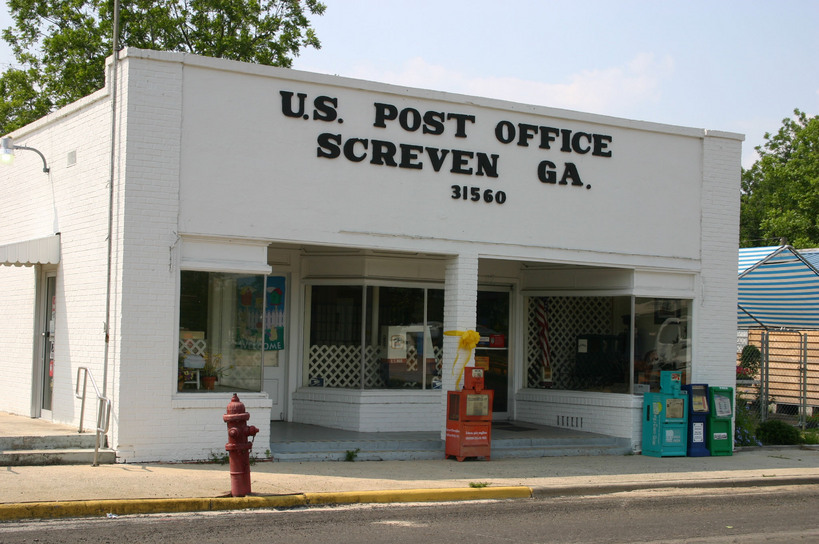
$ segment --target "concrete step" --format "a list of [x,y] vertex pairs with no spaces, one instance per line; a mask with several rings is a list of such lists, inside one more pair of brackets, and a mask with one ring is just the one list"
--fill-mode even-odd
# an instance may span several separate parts
[[580,456],[623,455],[631,454],[632,450],[629,446],[617,445],[600,445],[596,446],[586,445],[581,446],[563,445],[556,445],[554,446],[523,448],[491,449],[491,455],[492,459],[510,458],[532,458],[547,457]]
[[[92,464],[94,459],[94,449],[50,448],[46,449],[35,449],[25,450],[21,449],[0,451],[0,466],[32,466],[55,465],[71,465]],[[99,450],[98,463],[103,464],[112,464],[116,462],[116,456],[114,451],[108,448]]]
[[[73,433],[71,434],[54,434],[43,436],[6,436],[0,437],[0,466],[33,466],[67,464],[92,464],[94,460],[94,452],[96,444],[96,433]],[[116,456],[114,451],[107,448],[103,438],[103,442],[100,447],[97,461],[101,464],[111,464],[116,462]]]
[[[356,461],[401,460],[424,460],[444,458],[444,446],[442,440],[363,440],[329,441],[297,441],[271,444],[271,453],[275,461],[290,462],[329,461],[346,461],[350,455]],[[491,455],[492,459],[511,458],[529,458],[586,455],[625,455],[632,452],[626,440],[600,435],[591,435],[583,438],[539,438],[501,439],[492,441]]]
[[67,448],[72,449],[94,448],[96,441],[96,433],[74,433],[72,434],[57,435],[17,436],[0,436],[0,450],[24,450],[47,449],[63,449]]
[[272,454],[274,461],[283,462],[341,461],[377,461],[400,460],[434,460],[443,459],[444,450],[434,451],[425,450],[421,451],[358,451],[349,460],[347,452],[352,450],[341,451],[335,450],[322,451],[280,452]]
[[441,440],[383,439],[385,440],[314,440],[271,443],[271,449],[272,453],[288,453],[304,451],[317,452],[323,452],[327,451],[336,452],[340,451],[344,452],[359,449],[369,451],[442,451],[443,445]]

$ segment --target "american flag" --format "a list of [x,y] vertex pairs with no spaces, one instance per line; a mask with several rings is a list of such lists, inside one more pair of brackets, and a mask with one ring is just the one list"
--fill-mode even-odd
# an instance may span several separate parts
[[552,378],[552,363],[549,343],[548,304],[548,299],[544,297],[537,297],[536,302],[535,313],[539,328],[538,333],[538,340],[541,350],[541,359],[543,374],[543,382],[550,382]]

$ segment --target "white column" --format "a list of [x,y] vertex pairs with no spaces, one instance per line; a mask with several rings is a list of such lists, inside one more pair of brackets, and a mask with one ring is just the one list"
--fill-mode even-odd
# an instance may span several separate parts
[[[445,282],[444,331],[459,331],[474,330],[476,326],[477,311],[478,261],[477,253],[463,253],[451,258],[447,263]],[[458,353],[459,336],[444,335],[444,344],[442,378],[442,417],[441,438],[445,440],[446,424],[446,391],[455,389],[459,369],[453,369]],[[463,365],[463,353],[457,363],[459,368]],[[468,364],[474,365],[474,361]]]

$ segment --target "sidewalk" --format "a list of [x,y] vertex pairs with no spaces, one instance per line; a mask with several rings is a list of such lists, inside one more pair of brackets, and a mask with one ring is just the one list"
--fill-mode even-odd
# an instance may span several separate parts
[[[230,481],[228,465],[204,464],[130,464],[87,466],[0,467],[0,521],[28,518],[70,517],[92,515],[195,511],[367,502],[402,502],[522,498],[605,493],[643,489],[687,487],[744,487],[819,483],[819,450],[793,447],[767,447],[737,452],[732,456],[695,458],[656,458],[638,455],[620,456],[556,457],[457,462],[453,460],[286,463],[266,462],[252,465],[252,497],[230,498]],[[484,487],[473,487],[469,484],[488,484]]]

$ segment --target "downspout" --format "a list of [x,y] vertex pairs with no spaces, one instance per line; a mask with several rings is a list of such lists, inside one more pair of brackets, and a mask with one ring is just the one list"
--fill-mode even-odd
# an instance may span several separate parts
[[119,14],[120,4],[119,0],[114,0],[113,13],[112,53],[111,110],[110,156],[109,160],[110,164],[109,179],[109,205],[107,239],[107,278],[106,285],[104,333],[105,337],[103,366],[102,395],[107,396],[111,307],[112,254],[114,189],[114,182],[116,166],[116,116],[118,81],[118,52]]

